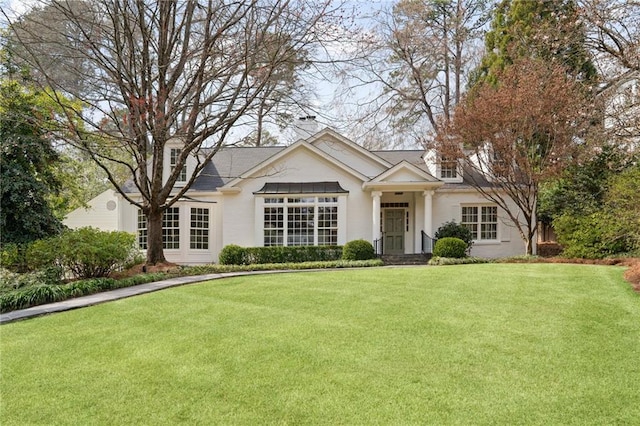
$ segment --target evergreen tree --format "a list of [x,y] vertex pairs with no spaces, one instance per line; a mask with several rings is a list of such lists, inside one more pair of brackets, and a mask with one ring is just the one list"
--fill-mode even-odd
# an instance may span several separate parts
[[596,77],[596,69],[589,57],[585,47],[586,33],[584,24],[580,18],[575,0],[541,0],[537,1],[521,0],[503,0],[495,9],[490,31],[486,35],[485,42],[486,52],[478,69],[472,79],[472,84],[484,81],[495,83],[497,73],[513,63],[518,57],[530,57],[550,61],[560,61],[574,78],[584,81],[593,81]]
[[0,139],[1,143],[0,160],[1,199],[0,204],[0,235],[2,244],[9,243],[24,243],[56,234],[62,229],[62,223],[55,216],[47,200],[50,195],[59,191],[60,183],[56,177],[54,168],[61,158],[48,137],[48,124],[51,114],[42,95],[27,89],[16,81],[6,80],[0,83]]

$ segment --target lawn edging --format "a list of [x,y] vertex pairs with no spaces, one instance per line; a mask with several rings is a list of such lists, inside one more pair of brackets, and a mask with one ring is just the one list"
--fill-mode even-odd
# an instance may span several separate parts
[[[118,280],[111,278],[78,281],[57,286],[38,286],[33,289],[38,290],[44,287],[71,289],[68,297],[63,298],[65,291],[57,289],[48,294],[60,298],[42,303],[35,303],[15,309],[10,309],[11,295],[7,294],[0,296],[1,307],[0,324],[47,314],[64,311],[147,293],[181,285],[243,275],[309,271],[317,271],[330,269],[358,268],[383,266],[382,261],[378,259],[366,261],[349,261],[307,262],[292,264],[221,265],[210,265],[178,267],[171,271],[139,275]],[[88,281],[91,285],[83,286]],[[80,294],[83,289],[86,293]]]

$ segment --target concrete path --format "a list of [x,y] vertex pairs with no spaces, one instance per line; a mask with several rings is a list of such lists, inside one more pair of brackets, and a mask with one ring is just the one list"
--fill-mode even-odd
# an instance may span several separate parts
[[260,271],[244,272],[222,273],[194,276],[179,277],[103,292],[53,303],[36,306],[25,309],[0,314],[0,324],[21,320],[53,313],[66,311],[138,295],[152,292],[168,288],[182,285],[231,277],[247,275],[266,274],[288,272],[302,272],[306,270],[287,271],[277,270],[275,271]]

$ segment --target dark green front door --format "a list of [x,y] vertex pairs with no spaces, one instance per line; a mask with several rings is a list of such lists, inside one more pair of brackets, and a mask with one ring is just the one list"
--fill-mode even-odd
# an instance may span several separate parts
[[402,209],[384,209],[384,254],[404,254],[404,221],[405,211]]

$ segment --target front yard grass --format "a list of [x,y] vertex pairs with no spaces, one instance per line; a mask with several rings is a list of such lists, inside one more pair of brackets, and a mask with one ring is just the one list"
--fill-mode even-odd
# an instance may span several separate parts
[[635,424],[640,417],[640,298],[622,278],[623,268],[586,265],[535,264],[484,264],[444,267],[365,269],[249,276],[185,286],[78,310],[1,326],[1,424],[560,424]]

